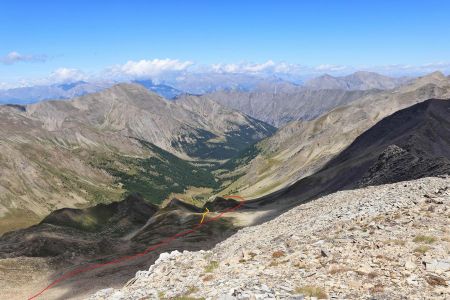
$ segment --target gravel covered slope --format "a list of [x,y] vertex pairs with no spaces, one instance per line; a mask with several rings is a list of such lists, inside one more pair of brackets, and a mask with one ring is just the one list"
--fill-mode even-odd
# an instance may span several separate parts
[[309,297],[343,299],[448,299],[450,295],[449,281],[450,273],[450,177],[442,178],[424,178],[418,180],[338,192],[299,206],[265,224],[243,229],[211,250],[206,251],[163,254],[148,271],[141,271],[120,290],[108,289],[97,292],[91,299],[167,299],[175,297],[192,297],[183,299],[300,299]]

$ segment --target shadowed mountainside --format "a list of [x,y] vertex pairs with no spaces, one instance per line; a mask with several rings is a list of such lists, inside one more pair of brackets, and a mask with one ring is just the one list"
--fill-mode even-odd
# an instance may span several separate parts
[[432,98],[450,98],[450,80],[441,73],[436,72],[420,78],[409,84],[393,90],[365,96],[347,105],[338,107],[312,121],[295,121],[280,129],[272,136],[257,143],[254,147],[228,163],[228,172],[224,173],[224,177],[230,178],[230,185],[222,192],[227,193],[234,192],[246,197],[260,197],[285,187],[320,170],[323,166],[352,143],[358,136],[385,117],[397,111]]
[[246,206],[252,209],[270,208],[274,210],[257,222],[270,218],[272,213],[279,214],[279,208],[283,207],[282,211],[314,198],[338,191],[362,187],[375,184],[385,184],[416,179],[426,177],[450,174],[450,101],[431,99],[399,111],[385,118],[355,139],[348,147],[317,172],[300,180],[289,187],[264,197],[250,201]]

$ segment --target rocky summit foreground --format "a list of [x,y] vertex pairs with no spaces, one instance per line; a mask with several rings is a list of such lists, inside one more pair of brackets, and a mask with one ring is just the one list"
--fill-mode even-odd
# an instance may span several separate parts
[[271,221],[257,226],[244,228],[209,251],[163,253],[150,269],[138,272],[123,288],[102,290],[91,296],[90,300],[109,299],[225,299],[301,299],[305,298],[358,299],[448,299],[450,295],[450,176],[424,178],[416,180],[338,192],[296,207]]

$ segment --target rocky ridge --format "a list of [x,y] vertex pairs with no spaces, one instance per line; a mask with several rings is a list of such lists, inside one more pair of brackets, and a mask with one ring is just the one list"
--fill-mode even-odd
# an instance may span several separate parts
[[341,299],[445,299],[450,296],[449,282],[450,278],[450,176],[440,178],[432,177],[398,183],[337,192],[294,208],[269,222],[256,226],[244,228],[209,251],[163,253],[148,271],[141,271],[122,288],[102,290],[91,296],[90,300],[107,299],[169,299],[175,297],[188,297],[192,299],[308,299],[326,298]]

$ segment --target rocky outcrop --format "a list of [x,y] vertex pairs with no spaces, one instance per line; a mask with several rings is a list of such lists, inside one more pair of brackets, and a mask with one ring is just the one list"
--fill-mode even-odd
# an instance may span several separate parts
[[266,223],[241,230],[209,251],[189,252],[173,252],[160,255],[159,259],[147,270],[141,271],[122,288],[101,290],[89,299],[169,299],[174,298],[209,299],[345,299],[447,299],[450,295],[450,243],[448,214],[450,207],[450,177],[440,178],[427,178],[406,182],[338,192],[297,207]]
[[395,145],[389,145],[379,156],[377,160],[356,185],[361,186],[378,185],[382,184],[409,180],[436,175],[450,174],[450,164],[449,160],[443,157],[429,158],[409,152],[406,150]]

